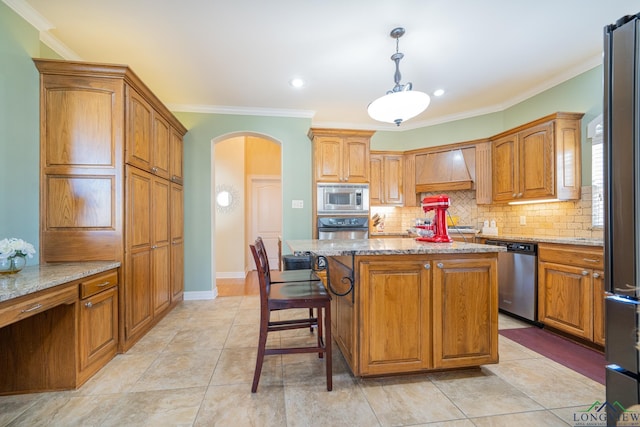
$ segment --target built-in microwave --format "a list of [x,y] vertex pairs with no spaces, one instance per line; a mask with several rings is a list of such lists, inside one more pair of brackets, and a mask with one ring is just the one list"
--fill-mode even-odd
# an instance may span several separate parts
[[363,214],[367,215],[369,210],[369,184],[347,184],[325,183],[317,183],[317,214]]

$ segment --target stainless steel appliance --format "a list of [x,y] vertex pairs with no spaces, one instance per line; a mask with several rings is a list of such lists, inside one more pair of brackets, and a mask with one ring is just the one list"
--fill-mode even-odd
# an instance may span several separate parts
[[326,183],[317,183],[317,214],[344,215],[368,215],[369,211],[369,184],[348,184]]
[[345,217],[318,217],[318,239],[321,240],[346,239],[368,239],[368,224],[369,220],[368,216],[347,216]]
[[486,244],[506,247],[507,252],[500,252],[498,257],[499,310],[503,311],[533,322],[537,321],[537,244],[531,243],[491,240],[486,240]]
[[639,15],[622,17],[614,24],[604,27],[604,103],[603,107],[605,172],[604,176],[605,212],[605,290],[613,294],[605,300],[605,313],[606,359],[608,364],[606,373],[607,425],[617,425],[619,416],[624,416],[619,407],[627,408],[640,402],[640,366],[637,345],[639,324],[638,319],[640,275],[640,24]]

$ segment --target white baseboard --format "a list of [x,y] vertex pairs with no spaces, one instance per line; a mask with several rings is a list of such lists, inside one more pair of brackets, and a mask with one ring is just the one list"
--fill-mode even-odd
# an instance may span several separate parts
[[243,272],[216,272],[216,279],[245,279],[247,273]]
[[214,299],[218,296],[218,292],[217,288],[210,291],[190,291],[184,292],[184,301],[197,300],[210,300]]

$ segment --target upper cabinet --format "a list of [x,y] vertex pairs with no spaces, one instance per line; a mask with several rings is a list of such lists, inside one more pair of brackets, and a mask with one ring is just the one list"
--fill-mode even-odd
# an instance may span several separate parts
[[546,199],[575,200],[580,198],[581,175],[580,122],[583,114],[575,113],[556,113],[498,135],[492,138],[492,197],[494,202]]
[[315,182],[364,183],[368,183],[370,179],[369,161],[370,139],[374,132],[370,131],[345,130],[337,129],[317,129],[311,128],[308,135],[313,142],[313,165]]
[[393,153],[372,152],[370,156],[370,204],[373,206],[377,205],[380,206],[402,206],[404,202],[403,194],[404,190],[403,186],[404,168],[403,154]]

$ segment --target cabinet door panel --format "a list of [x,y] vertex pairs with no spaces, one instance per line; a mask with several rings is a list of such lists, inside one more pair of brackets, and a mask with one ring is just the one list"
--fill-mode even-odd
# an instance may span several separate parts
[[126,159],[127,163],[134,165],[144,170],[151,170],[152,164],[152,131],[153,125],[152,121],[153,111],[151,106],[133,89],[127,87],[127,127],[126,150]]
[[128,247],[132,248],[144,246],[150,248],[152,241],[152,227],[150,221],[150,217],[152,206],[152,175],[136,170],[133,168],[127,168],[128,189],[127,204],[128,214]]
[[504,137],[493,142],[492,151],[492,168],[493,172],[492,189],[494,201],[503,201],[513,199],[517,197],[518,189],[519,172],[518,157],[518,143],[517,134],[512,134]]
[[343,170],[342,175],[343,180],[350,182],[369,182],[369,139],[360,137],[347,137],[344,142],[343,165]]
[[474,364],[480,364],[497,362],[498,358],[497,315],[498,311],[497,276],[497,262],[494,258],[485,260],[458,260],[434,261],[433,277],[434,285],[434,366],[443,368]]
[[369,189],[370,195],[370,205],[379,205],[383,203],[383,186],[384,188],[383,175],[382,170],[383,156],[377,155],[371,155],[370,162],[370,185]]
[[431,367],[430,340],[430,281],[429,270],[425,269],[423,263],[390,262],[372,265],[364,264],[361,273],[361,291],[363,304],[361,306],[362,325],[361,337],[362,343],[360,369],[362,374],[368,375],[425,369]]
[[403,163],[403,158],[400,156],[385,156],[383,166],[384,166],[383,175],[384,203],[400,205],[403,203],[403,176],[404,172]]
[[152,293],[151,250],[144,250],[132,253],[127,258],[127,279],[125,283],[125,303],[127,307],[125,319],[125,335],[127,339],[133,338],[137,333],[143,333],[146,329],[146,325],[152,320]]
[[179,184],[183,184],[183,140],[182,136],[173,129],[171,131],[171,139],[170,143],[171,145],[170,162],[171,160],[170,177],[171,181]]
[[156,175],[166,179],[170,179],[170,153],[171,133],[169,125],[164,118],[154,112],[153,117],[153,122],[152,157],[153,161],[151,170]]
[[45,175],[47,200],[46,213],[47,211],[46,226],[47,230],[85,228],[112,230],[115,226],[115,213],[113,207],[113,199],[115,195],[115,181],[113,176],[96,177],[90,176],[59,176]]
[[93,362],[97,363],[105,356],[109,358],[116,353],[118,341],[118,316],[117,289],[115,287],[92,296],[81,301],[80,324],[80,370],[83,371],[89,367]]
[[314,161],[316,169],[316,181],[342,182],[342,138],[338,137],[320,137],[315,145]]
[[521,176],[521,188],[522,198],[528,198],[551,197],[555,195],[555,158],[553,132],[553,127],[552,123],[546,123],[520,133],[520,164],[522,169]]
[[592,339],[592,333],[593,291],[590,271],[582,268],[545,262],[540,262],[538,271],[539,277],[539,320],[545,324],[574,335],[588,339]]

